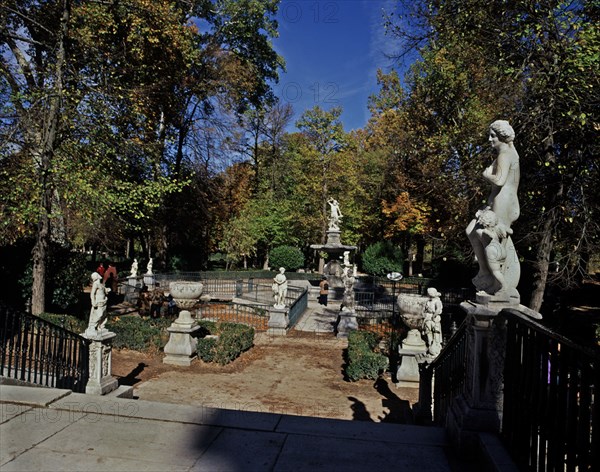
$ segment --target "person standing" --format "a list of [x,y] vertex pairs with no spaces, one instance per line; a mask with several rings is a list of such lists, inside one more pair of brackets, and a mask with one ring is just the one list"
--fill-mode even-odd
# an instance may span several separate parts
[[320,287],[318,302],[322,305],[327,306],[328,302],[328,287],[329,289],[327,278],[324,276],[322,276],[322,279],[319,285],[319,289]]
[[103,277],[103,281],[105,285],[111,289],[111,295],[113,296],[117,293],[118,287],[118,275],[116,267],[113,262],[109,262],[108,267],[105,272]]
[[150,302],[150,314],[151,318],[161,318],[161,310],[165,299],[163,291],[158,287],[158,284],[156,284],[151,297]]

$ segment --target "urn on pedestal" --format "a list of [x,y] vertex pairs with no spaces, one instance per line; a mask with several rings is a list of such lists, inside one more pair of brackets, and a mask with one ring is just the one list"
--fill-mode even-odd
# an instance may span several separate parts
[[166,329],[170,332],[170,337],[168,342],[164,349],[166,355],[162,363],[186,366],[190,366],[192,358],[196,355],[197,340],[191,335],[201,328],[192,316],[189,310],[195,306],[199,299],[202,293],[203,285],[199,282],[178,281],[170,283],[170,292],[175,302],[180,309],[179,317]]

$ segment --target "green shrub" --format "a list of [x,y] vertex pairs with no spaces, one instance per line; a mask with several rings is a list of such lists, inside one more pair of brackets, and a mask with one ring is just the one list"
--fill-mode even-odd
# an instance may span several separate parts
[[378,343],[378,338],[376,334],[372,332],[360,331],[352,331],[348,338],[348,360],[346,368],[346,375],[352,381],[356,381],[362,379],[369,379],[376,380],[380,374],[388,365],[388,359],[383,355],[374,351]]
[[382,276],[392,272],[403,272],[403,255],[401,249],[389,241],[378,242],[367,247],[362,256],[362,267],[365,272],[374,275]]
[[215,362],[215,354],[217,351],[217,338],[212,338],[204,337],[198,340],[197,349],[197,353],[199,358],[205,362]]
[[148,351],[162,347],[163,341],[163,337],[162,333],[166,333],[166,329],[160,325],[165,324],[157,320],[153,320],[143,319],[136,316],[126,316],[121,318],[110,319],[107,323],[106,328],[117,334],[113,341],[113,346],[118,349],[123,348],[138,351]]
[[50,313],[43,313],[38,316],[42,319],[64,328],[72,332],[79,334],[83,332],[87,327],[87,322],[76,317],[71,315]]
[[287,270],[294,271],[304,266],[304,256],[302,252],[299,248],[291,246],[278,246],[271,250],[269,257],[270,266],[276,269],[283,267]]
[[214,323],[205,321],[200,323],[203,328],[208,330],[210,334],[217,335],[219,338],[202,338],[198,340],[197,351],[199,358],[206,362],[215,362],[221,365],[225,365],[237,358],[243,352],[252,347],[254,339],[254,329],[245,325],[233,323]]

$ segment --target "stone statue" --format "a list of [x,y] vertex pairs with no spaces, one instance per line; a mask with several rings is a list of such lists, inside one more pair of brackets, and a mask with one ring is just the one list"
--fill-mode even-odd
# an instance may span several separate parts
[[330,207],[329,230],[339,230],[339,225],[343,216],[341,213],[337,200],[331,198],[327,200]]
[[275,303],[275,308],[285,308],[285,300],[286,298],[288,285],[286,276],[284,274],[285,268],[281,267],[278,274],[274,277],[272,286]]
[[353,310],[354,306],[354,291],[353,287],[356,280],[353,272],[350,271],[350,266],[344,266],[343,271],[342,278],[344,286],[344,290],[343,299],[341,305],[342,311],[349,311]]
[[138,262],[137,259],[134,259],[130,271],[130,277],[137,277],[138,266]]
[[148,263],[147,266],[147,270],[146,275],[153,275],[153,270],[152,272],[153,266],[153,260],[154,259],[150,258]]
[[426,340],[428,348],[427,353],[433,356],[437,356],[441,350],[442,345],[441,315],[443,310],[443,306],[440,298],[441,294],[435,288],[431,287],[426,291],[429,298],[425,304],[423,315],[424,315],[423,330]]
[[92,285],[90,296],[92,308],[91,308],[88,326],[86,333],[93,336],[104,329],[106,323],[107,317],[106,311],[107,307],[107,295],[110,289],[106,288],[102,282],[102,277],[97,272],[91,273]]
[[350,256],[350,251],[344,251],[343,256],[343,260],[344,266],[349,267],[350,265],[349,254]]
[[472,281],[479,292],[494,295],[494,299],[504,301],[519,299],[519,295],[516,289],[520,276],[520,266],[511,237],[511,224],[519,218],[520,210],[517,193],[520,179],[519,156],[513,144],[514,131],[507,121],[497,120],[490,125],[489,140],[498,155],[492,164],[484,170],[483,177],[491,183],[491,191],[486,206],[477,212],[475,217],[469,224],[466,230],[479,265],[479,272]]

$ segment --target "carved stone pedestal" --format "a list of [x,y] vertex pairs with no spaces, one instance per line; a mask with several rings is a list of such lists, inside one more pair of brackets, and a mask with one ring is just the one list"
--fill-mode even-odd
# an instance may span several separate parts
[[499,312],[486,306],[471,302],[463,302],[460,307],[467,312],[467,361],[465,367],[465,383],[464,392],[453,401],[447,415],[446,426],[458,449],[465,453],[475,450],[479,432],[499,432],[502,418],[503,402],[503,376],[506,336],[505,320],[497,316]]
[[136,276],[129,276],[128,279],[127,284],[123,286],[124,294],[124,301],[130,303],[136,303],[138,299],[138,291],[142,287],[141,283],[141,279]]
[[271,307],[268,309],[269,317],[267,334],[271,335],[280,336],[284,336],[287,334],[289,322],[288,312],[289,310],[287,308]]
[[201,328],[191,316],[190,312],[186,310],[182,310],[177,319],[167,329],[170,334],[169,340],[163,349],[166,355],[163,359],[163,363],[182,366],[190,366],[193,359],[196,355],[197,339],[191,335]]
[[155,286],[155,278],[153,274],[146,274],[143,276],[143,280],[144,284],[152,290]]
[[337,331],[336,338],[347,338],[350,332],[358,329],[358,323],[356,317],[356,312],[353,310],[341,310],[337,327]]
[[400,357],[400,364],[397,371],[397,387],[404,387],[419,388],[419,366],[417,360],[417,356],[427,353],[427,347],[421,336],[420,332],[416,329],[410,329],[406,337],[402,342],[398,349]]
[[104,395],[118,388],[118,380],[111,375],[112,361],[112,341],[116,334],[104,329],[93,333],[89,331],[82,333],[82,336],[90,340],[89,353],[89,378],[86,387],[86,394]]

